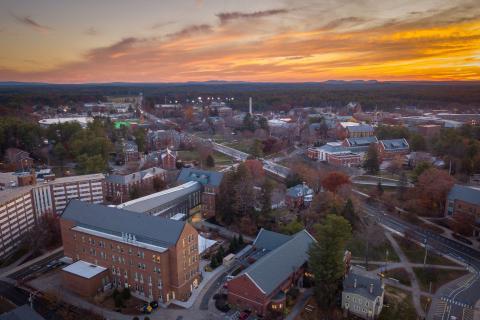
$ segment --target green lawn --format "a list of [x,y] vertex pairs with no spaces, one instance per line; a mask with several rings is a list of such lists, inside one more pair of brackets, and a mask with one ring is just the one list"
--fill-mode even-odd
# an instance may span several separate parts
[[437,290],[443,285],[449,282],[465,275],[469,272],[468,271],[460,270],[444,270],[428,268],[413,268],[416,276],[419,282],[421,289],[426,292],[429,292],[430,282],[432,282],[432,294]]
[[384,306],[378,320],[417,320],[417,315],[413,303],[412,298],[410,293],[399,289],[388,286],[385,287],[385,295]]
[[230,142],[224,143],[225,145],[238,150],[242,151],[246,153],[250,153],[251,146],[254,140],[255,139],[249,139],[247,140],[235,140],[234,142]]
[[[395,235],[394,236],[398,243],[410,262],[417,263],[424,263],[425,249],[416,243],[399,236]],[[454,262],[431,251],[427,251],[427,264],[445,265],[454,266],[460,266]]]
[[410,287],[411,283],[410,279],[406,270],[402,268],[398,268],[396,269],[388,270],[386,273],[386,277],[393,278],[400,281],[399,282],[399,283]]
[[[388,262],[396,262],[400,261],[399,257],[398,257],[388,241],[386,240],[379,244],[370,244],[369,246],[368,259],[372,261],[386,261],[386,252],[388,249]],[[349,242],[346,248],[352,252],[352,256],[356,259],[360,259],[365,260],[366,246],[365,240],[361,239],[360,240],[358,236],[354,236]]]

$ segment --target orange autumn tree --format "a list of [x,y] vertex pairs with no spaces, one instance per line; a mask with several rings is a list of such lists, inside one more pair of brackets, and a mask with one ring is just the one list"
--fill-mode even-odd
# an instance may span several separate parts
[[432,168],[425,171],[419,176],[417,184],[414,191],[417,197],[420,208],[423,209],[421,213],[431,216],[442,216],[445,209],[445,204],[448,193],[454,184],[456,180],[446,172],[447,171],[434,168]]
[[322,186],[327,190],[333,193],[334,194],[336,194],[341,187],[347,184],[350,184],[350,178],[345,174],[341,172],[336,171],[328,173],[322,181]]

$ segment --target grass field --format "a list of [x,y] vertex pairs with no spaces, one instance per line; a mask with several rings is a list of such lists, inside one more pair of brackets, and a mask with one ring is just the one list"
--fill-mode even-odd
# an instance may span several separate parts
[[[410,262],[417,263],[423,263],[424,261],[425,249],[416,243],[405,239],[399,236],[394,235],[394,236],[398,243]],[[427,251],[427,264],[447,265],[452,266],[460,266],[454,262],[431,251]]]
[[388,270],[386,273],[386,277],[393,278],[399,281],[399,283],[405,285],[409,286],[412,284],[411,283],[410,279],[406,270],[402,268],[398,268],[396,269]]
[[468,271],[458,270],[442,270],[427,268],[413,268],[415,274],[419,282],[421,289],[426,292],[429,292],[430,282],[432,282],[432,294],[437,290],[443,285],[449,282],[465,275],[469,272]]
[[396,319],[409,320],[413,320],[417,319],[417,316],[410,293],[399,289],[388,286],[385,287],[385,295],[384,306],[378,320],[392,320]]
[[[369,246],[368,259],[372,261],[385,261],[387,257],[386,253],[388,249],[388,261],[392,262],[396,262],[400,261],[398,257],[388,241],[388,239],[379,244],[370,244]],[[366,244],[364,239],[360,239],[356,234],[351,240],[346,248],[352,252],[352,256],[356,259],[365,259],[366,249]]]

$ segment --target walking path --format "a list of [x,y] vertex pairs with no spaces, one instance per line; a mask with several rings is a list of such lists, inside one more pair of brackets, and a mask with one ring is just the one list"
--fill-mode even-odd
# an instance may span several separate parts
[[[466,270],[466,267],[462,266],[439,265],[435,264],[425,264],[421,263],[401,262],[391,262],[387,264],[383,261],[369,261],[369,264],[378,265],[380,266],[369,271],[375,272],[376,271],[380,272],[381,271],[407,267],[409,266],[413,268],[429,268],[447,270]],[[358,263],[362,264],[366,261],[363,260],[353,259],[350,261],[353,263]]]
[[308,300],[313,294],[314,293],[313,288],[309,288],[302,293],[301,297],[300,297],[295,305],[287,316],[285,320],[293,320],[300,314]]
[[410,278],[411,282],[413,303],[415,307],[418,317],[425,318],[425,313],[420,303],[420,297],[422,293],[418,282],[412,267],[409,263],[409,261],[404,253],[396,241],[390,233],[386,231],[385,235],[390,242],[393,248],[401,261],[406,263],[404,267]]

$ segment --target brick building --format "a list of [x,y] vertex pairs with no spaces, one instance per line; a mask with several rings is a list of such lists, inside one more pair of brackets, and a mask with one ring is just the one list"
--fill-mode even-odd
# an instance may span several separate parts
[[475,219],[474,232],[475,237],[480,235],[480,187],[476,186],[467,186],[455,184],[452,188],[449,193],[447,197],[446,206],[446,215],[454,218],[456,214],[463,213],[471,216]]
[[17,247],[22,239],[22,236],[32,228],[35,224],[36,219],[33,200],[31,192],[32,188],[31,186],[26,186],[0,191],[0,258],[7,256]]
[[228,282],[228,303],[243,309],[247,309],[258,315],[265,316],[271,311],[276,312],[283,312],[286,306],[286,292],[291,288],[296,286],[301,287],[303,282],[304,270],[308,257],[309,246],[316,241],[305,229],[291,236],[280,234],[262,229],[257,236],[253,244],[255,252],[251,257],[255,256],[255,262],[249,266]]
[[24,171],[29,169],[32,168],[33,164],[33,158],[31,158],[29,153],[20,149],[16,148],[9,148],[5,150],[5,161],[12,166],[12,170],[16,171],[20,170]]
[[[115,208],[72,200],[62,214],[60,223],[65,256],[72,259],[74,264],[62,269],[64,285],[82,296],[91,296],[107,287],[130,288],[133,295],[145,301],[157,301],[164,304],[174,299],[184,301],[188,299],[201,280],[199,270],[198,233],[191,225],[185,222],[162,218]],[[85,265],[89,265],[92,272],[85,274]]]
[[417,128],[417,132],[421,135],[426,138],[431,138],[435,136],[440,134],[441,129],[441,125],[437,124],[425,124],[421,125],[418,125]]
[[374,135],[374,130],[372,126],[367,124],[362,124],[354,122],[339,122],[336,129],[336,134],[337,138],[341,139],[350,138],[368,137]]
[[350,152],[343,152],[339,153],[334,153],[329,155],[327,161],[330,164],[337,166],[343,166],[347,167],[356,166],[360,165],[362,161],[362,157],[358,153]]
[[379,156],[382,160],[387,159],[392,159],[398,156],[403,156],[409,154],[409,145],[405,138],[400,139],[380,140],[377,145],[378,147]]
[[177,155],[176,151],[167,148],[163,150],[152,151],[145,155],[146,163],[155,165],[162,168],[166,170],[176,170]]
[[176,181],[183,184],[190,181],[194,181],[199,182],[202,186],[202,212],[205,217],[211,217],[215,215],[215,198],[219,191],[220,185],[223,178],[223,174],[219,172],[202,170],[198,169],[190,168],[183,168],[180,173]]
[[152,190],[153,188],[154,179],[159,179],[166,180],[166,171],[158,167],[155,167],[147,169],[141,171],[128,174],[112,174],[106,177],[105,181],[106,185],[106,194],[107,198],[115,203],[121,203],[130,200],[130,193],[135,187],[138,190]]
[[40,216],[47,213],[54,213],[58,215],[61,213],[71,199],[75,199],[87,202],[96,203],[104,203],[106,194],[105,185],[105,176],[102,174],[90,174],[83,175],[57,178],[41,184],[37,184],[32,190],[32,195],[34,199],[36,215]]

